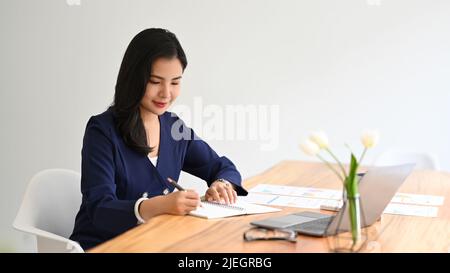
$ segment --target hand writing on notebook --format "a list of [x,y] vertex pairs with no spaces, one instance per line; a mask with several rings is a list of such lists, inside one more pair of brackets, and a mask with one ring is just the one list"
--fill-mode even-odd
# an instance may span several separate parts
[[198,193],[193,190],[186,190],[184,191],[176,191],[166,195],[167,200],[166,205],[167,203],[167,209],[168,213],[178,215],[183,215],[187,214],[191,211],[196,209],[200,204],[200,199]]
[[209,201],[224,203],[229,204],[234,204],[237,200],[237,194],[234,188],[233,184],[223,179],[219,179],[215,181],[214,181],[211,185],[206,192],[205,197],[206,200]]

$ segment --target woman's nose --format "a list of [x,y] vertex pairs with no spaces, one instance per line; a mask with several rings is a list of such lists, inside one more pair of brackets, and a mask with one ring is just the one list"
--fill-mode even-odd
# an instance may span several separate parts
[[168,84],[163,85],[159,93],[159,96],[163,98],[165,98],[170,97],[171,89],[170,83]]

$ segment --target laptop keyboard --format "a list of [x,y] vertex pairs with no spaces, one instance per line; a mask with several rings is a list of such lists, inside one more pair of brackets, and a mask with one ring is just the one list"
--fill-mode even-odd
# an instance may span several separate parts
[[335,217],[324,217],[326,218],[322,218],[308,222],[299,224],[292,226],[289,227],[289,229],[298,230],[305,231],[303,232],[318,233],[324,233],[326,230],[329,224],[333,219]]

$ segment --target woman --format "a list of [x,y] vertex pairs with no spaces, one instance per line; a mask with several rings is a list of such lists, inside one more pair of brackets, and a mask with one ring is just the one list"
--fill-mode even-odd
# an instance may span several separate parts
[[187,65],[186,56],[179,42],[174,34],[164,29],[147,29],[136,35],[130,43],[125,53],[118,76],[113,104],[104,113],[91,117],[87,125],[83,141],[81,178],[82,204],[76,217],[74,230],[71,239],[78,242],[85,250],[116,236],[140,223],[161,214],[185,215],[199,206],[200,200],[199,195],[194,191],[174,191],[174,187],[166,181],[169,177],[177,180],[182,170],[205,180],[209,187],[205,194],[206,200],[231,203],[236,200],[237,194],[246,196],[247,192],[241,186],[241,177],[234,164],[227,157],[219,157],[209,145],[202,140],[175,115],[166,111],[179,94],[182,75]]

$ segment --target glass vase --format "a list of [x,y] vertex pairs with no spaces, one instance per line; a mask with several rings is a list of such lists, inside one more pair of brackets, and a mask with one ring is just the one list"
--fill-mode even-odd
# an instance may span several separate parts
[[358,194],[353,195],[355,196],[347,196],[347,200],[346,201],[348,205],[347,206],[350,224],[350,230],[352,237],[352,244],[355,245],[359,243],[361,239],[361,226],[360,195]]
[[343,204],[341,208],[342,212],[337,215],[337,224],[329,228],[328,233],[330,236],[328,240],[330,250],[333,252],[360,252],[365,244],[368,235],[363,232],[363,228],[365,225],[364,214],[362,210],[361,199],[359,193],[353,194],[348,194],[344,186],[343,193]]

